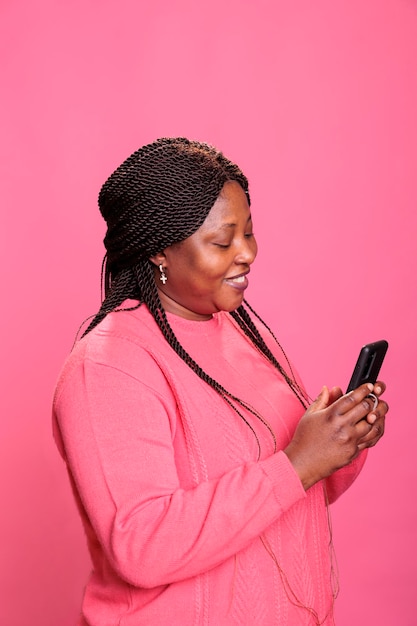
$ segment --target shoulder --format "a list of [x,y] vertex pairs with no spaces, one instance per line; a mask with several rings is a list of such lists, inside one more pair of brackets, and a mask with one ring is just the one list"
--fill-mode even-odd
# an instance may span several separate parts
[[100,324],[79,341],[75,349],[75,353],[79,352],[84,358],[111,365],[119,363],[120,359],[125,360],[133,353],[137,354],[158,351],[166,351],[167,343],[147,307],[143,304],[139,306],[136,301],[127,300],[115,311],[108,314]]
[[146,385],[152,386],[164,378],[161,363],[165,361],[169,362],[174,353],[166,341],[148,310],[144,305],[134,310],[127,310],[135,303],[125,302],[125,309],[110,313],[99,325],[78,341],[71,353],[67,358],[61,371],[56,388],[55,399],[65,390],[77,385],[91,383],[98,384],[99,379],[103,380],[113,376],[117,372],[118,377],[123,375],[141,382]]

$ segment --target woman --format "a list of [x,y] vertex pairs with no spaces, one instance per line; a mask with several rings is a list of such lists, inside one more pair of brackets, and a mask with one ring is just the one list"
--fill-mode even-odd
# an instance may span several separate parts
[[113,173],[100,191],[99,208],[107,223],[104,301],[100,309],[66,363],[57,388],[54,405],[56,439],[67,466],[86,532],[94,568],[86,588],[80,624],[84,626],[137,625],[265,625],[333,624],[334,589],[327,508],[354,480],[365,461],[366,449],[376,444],[383,433],[387,404],[381,400],[375,410],[368,394],[382,395],[385,385],[363,386],[343,397],[341,390],[324,388],[312,405],[273,335],[244,300],[249,271],[258,251],[253,231],[247,180],[238,167],[209,145],[176,138],[159,140],[138,150]]

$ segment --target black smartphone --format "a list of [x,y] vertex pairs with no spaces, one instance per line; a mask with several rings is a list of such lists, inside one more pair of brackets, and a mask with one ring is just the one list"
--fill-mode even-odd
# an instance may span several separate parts
[[385,340],[381,340],[376,342],[368,344],[362,347],[350,381],[346,393],[347,393],[355,389],[361,385],[369,382],[374,384],[376,381],[386,353],[388,348],[388,342]]

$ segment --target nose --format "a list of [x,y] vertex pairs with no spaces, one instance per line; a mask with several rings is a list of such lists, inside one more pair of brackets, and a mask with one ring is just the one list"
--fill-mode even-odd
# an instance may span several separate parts
[[253,235],[250,237],[243,237],[241,245],[240,245],[235,258],[235,264],[245,264],[249,265],[252,264],[256,257],[258,248],[256,240]]

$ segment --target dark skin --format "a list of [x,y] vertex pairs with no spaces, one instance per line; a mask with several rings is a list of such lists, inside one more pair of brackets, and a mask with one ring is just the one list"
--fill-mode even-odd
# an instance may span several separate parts
[[[320,480],[329,476],[355,459],[362,450],[375,446],[384,433],[385,417],[388,410],[387,402],[379,399],[385,389],[385,384],[379,380],[375,385],[365,384],[346,395],[337,387],[330,390],[325,386],[318,397],[310,406],[299,422],[292,440],[284,451],[298,474],[305,490]],[[379,401],[375,411],[373,399],[366,396],[371,392],[377,396]]]
[[[202,226],[191,236],[179,244],[173,244],[150,259],[155,266],[155,279],[161,301],[165,310],[184,318],[203,322],[220,310],[232,311],[242,303],[247,283],[247,275],[257,253],[257,244],[252,228],[252,219],[246,195],[237,182],[229,181],[225,185]],[[373,386],[363,385],[351,393],[344,395],[338,386],[330,390],[325,387],[300,420],[292,440],[284,451],[293,465],[306,490],[320,480],[327,477],[356,458],[362,450],[374,446],[383,435],[385,416],[389,406],[381,399],[375,411],[373,400],[365,397],[371,392],[379,398],[385,390],[384,382],[378,382]],[[166,284],[160,281],[160,264],[168,277]]]

